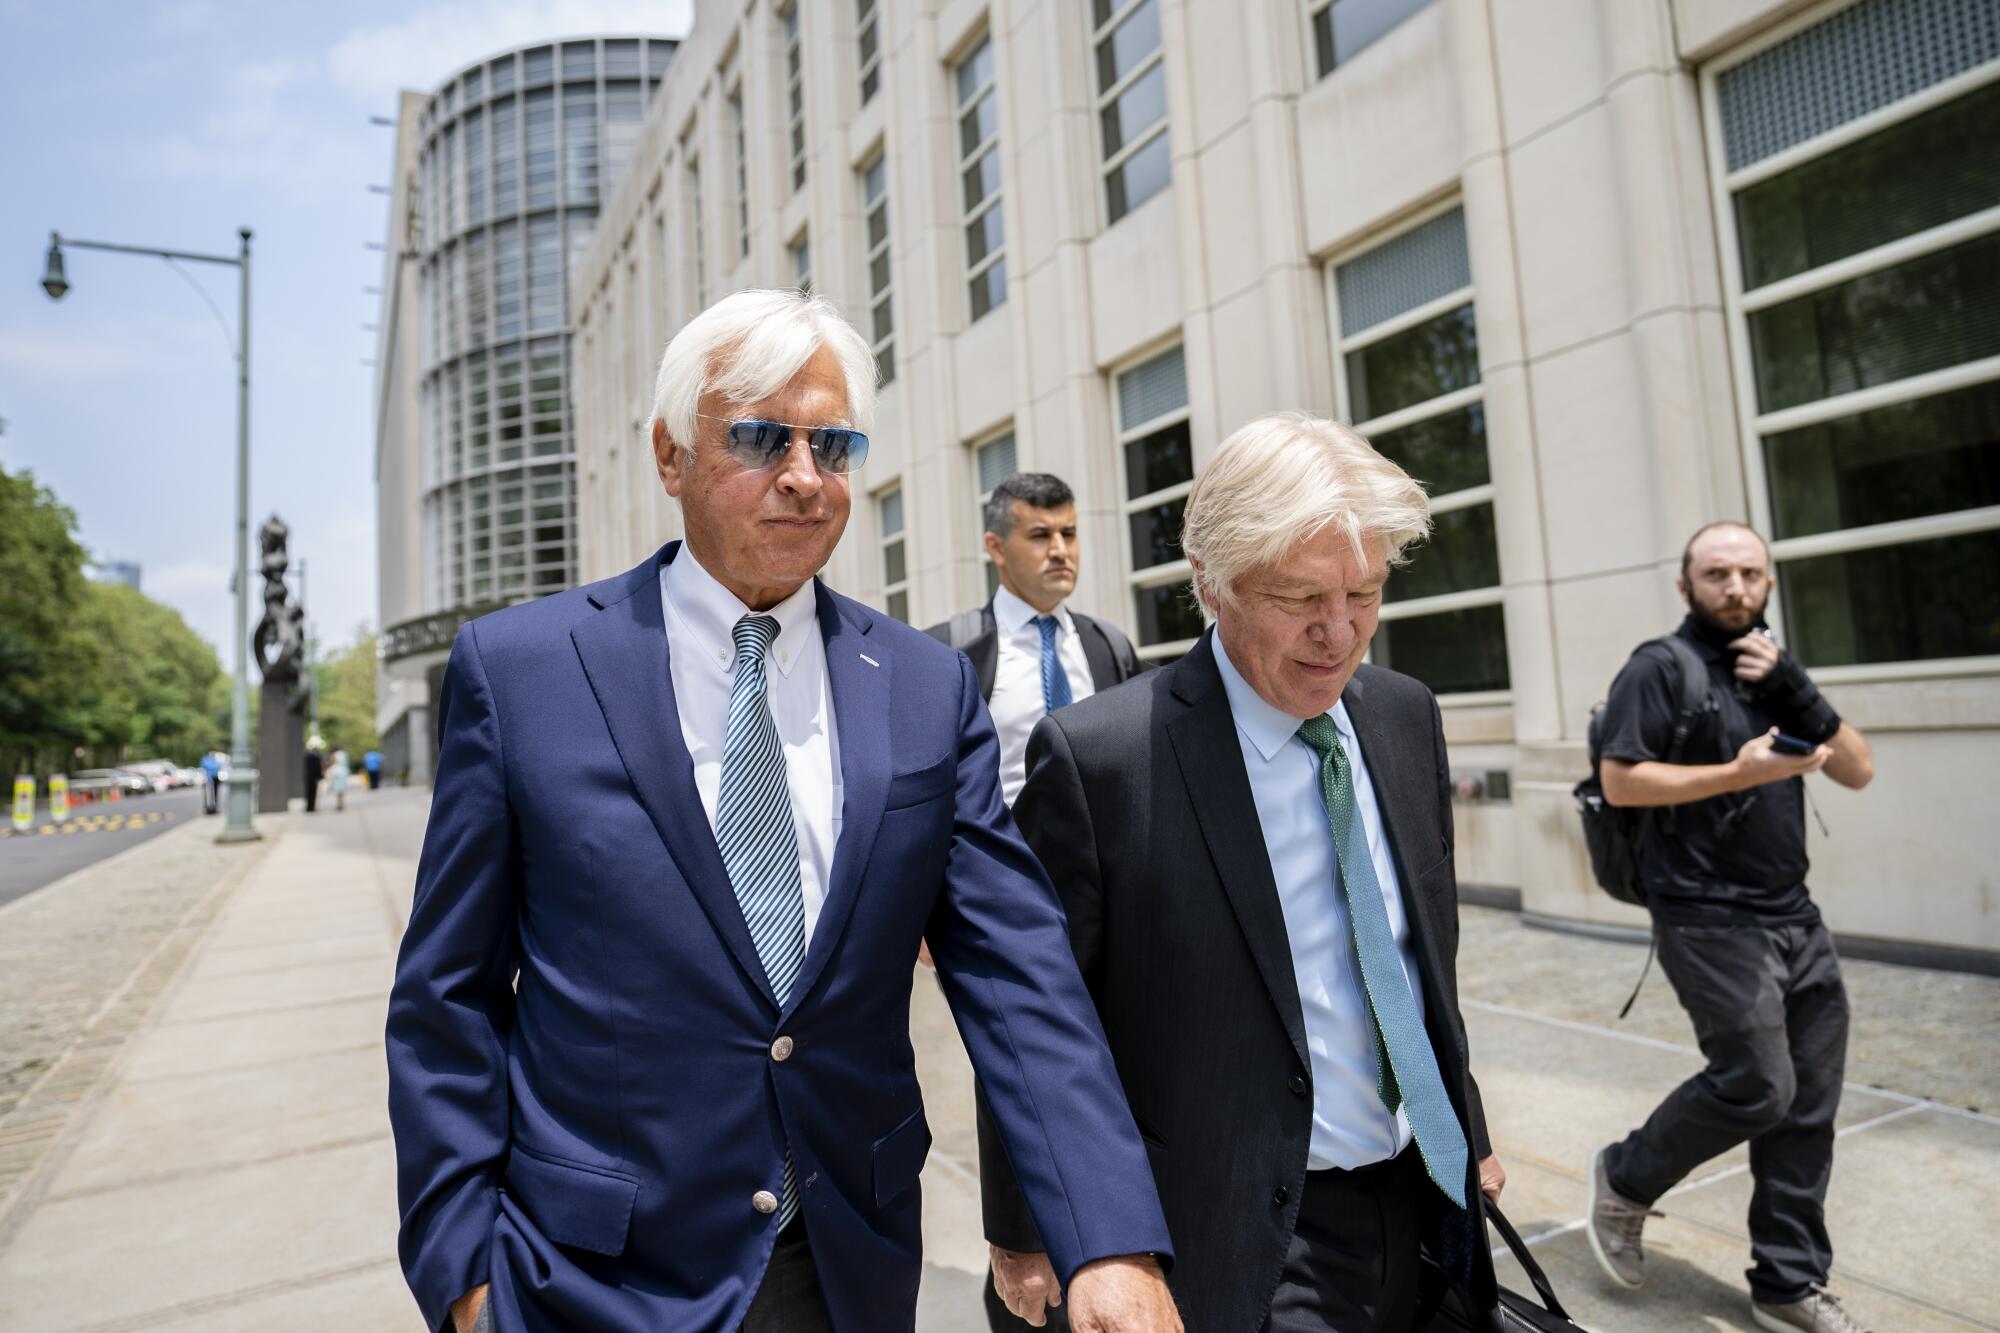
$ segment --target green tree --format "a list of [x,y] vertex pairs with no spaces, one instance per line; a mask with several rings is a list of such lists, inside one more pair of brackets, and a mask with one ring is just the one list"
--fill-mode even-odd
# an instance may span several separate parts
[[362,755],[381,746],[376,727],[377,637],[365,623],[356,628],[354,642],[322,660],[319,666],[319,725],[329,753],[336,749],[346,749],[351,764],[358,766]]
[[75,698],[95,664],[90,640],[76,633],[73,619],[88,586],[83,574],[86,552],[75,537],[75,515],[27,472],[11,473],[0,467],[0,762],[15,770],[35,770],[39,757],[60,758],[70,746],[87,742],[75,713]]
[[108,763],[158,757],[189,765],[218,741],[208,711],[221,670],[214,649],[192,631],[178,613],[125,584],[90,583],[80,624],[101,650],[88,719],[93,750],[117,750]]
[[217,738],[211,714],[220,671],[214,650],[188,627],[179,614],[126,585],[91,582],[83,573],[88,554],[75,537],[75,515],[25,472],[12,474],[0,467],[0,760],[16,771],[46,772],[161,757],[192,764]]

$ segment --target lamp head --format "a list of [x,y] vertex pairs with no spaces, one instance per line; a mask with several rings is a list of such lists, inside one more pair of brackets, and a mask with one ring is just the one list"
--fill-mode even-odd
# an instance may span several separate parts
[[65,273],[64,260],[58,235],[52,235],[46,259],[45,272],[41,285],[51,300],[61,300],[69,289]]

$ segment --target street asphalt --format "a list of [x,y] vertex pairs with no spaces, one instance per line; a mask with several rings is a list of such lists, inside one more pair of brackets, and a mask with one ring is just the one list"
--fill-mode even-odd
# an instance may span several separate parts
[[35,822],[23,833],[10,822],[0,824],[0,905],[12,901],[87,866],[202,816],[201,790],[197,787],[175,790],[152,796],[75,806],[66,822],[53,821],[45,804],[37,807]]

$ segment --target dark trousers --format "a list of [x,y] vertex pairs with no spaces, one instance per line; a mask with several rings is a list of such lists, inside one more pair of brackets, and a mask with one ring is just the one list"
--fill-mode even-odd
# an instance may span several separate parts
[[1607,1151],[1606,1166],[1613,1189],[1635,1202],[1651,1204],[1701,1164],[1747,1140],[1753,1186],[1748,1223],[1755,1265],[1747,1274],[1754,1295],[1770,1303],[1793,1302],[1827,1280],[1832,1254],[1823,1213],[1832,1163],[1835,1117],[1843,1085],[1849,1011],[1833,944],[1823,925],[1686,927],[1661,923],[1657,931],[1660,963],[1691,1019],[1708,1066],[1672,1092],[1643,1126]]
[[1430,1186],[1414,1144],[1393,1161],[1355,1170],[1308,1173],[1295,1230],[1287,1254],[1264,1333],[1403,1333],[1413,1325],[1417,1300],[1422,1200]]
[[741,1333],[831,1333],[830,1317],[825,1306],[803,1219],[795,1218],[779,1236],[770,1261],[741,1328]]

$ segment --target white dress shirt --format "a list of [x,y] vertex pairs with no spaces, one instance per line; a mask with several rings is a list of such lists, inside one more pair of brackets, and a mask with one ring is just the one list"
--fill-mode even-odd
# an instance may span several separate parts
[[[1308,1169],[1352,1169],[1394,1157],[1413,1137],[1404,1112],[1389,1115],[1377,1091],[1376,1042],[1359,969],[1334,840],[1320,788],[1317,756],[1296,734],[1300,722],[1262,699],[1233,666],[1217,633],[1216,659],[1229,701],[1285,921],[1306,1035],[1315,1092]],[[1386,830],[1363,756],[1343,701],[1329,710],[1352,769],[1354,790],[1375,873],[1419,1019],[1423,1017],[1423,995]]]
[[[993,605],[998,640],[995,679],[989,707],[998,735],[1003,799],[1011,807],[1025,783],[1025,751],[1031,731],[1047,713],[1041,681],[1042,631],[1033,621],[1041,613],[1003,586],[995,592]],[[1059,604],[1052,613],[1057,622],[1056,653],[1068,679],[1073,703],[1089,697],[1095,692],[1088,661],[1067,606]]]
[[[840,778],[838,740],[813,582],[809,581],[766,614],[777,620],[780,629],[766,656],[767,700],[784,754],[800,868],[808,948],[824,901],[842,819],[843,785]],[[684,544],[673,561],[659,571],[672,682],[682,735],[692,758],[696,786],[709,826],[714,831],[725,750],[729,705],[735,677],[734,624],[752,611],[702,567]]]

